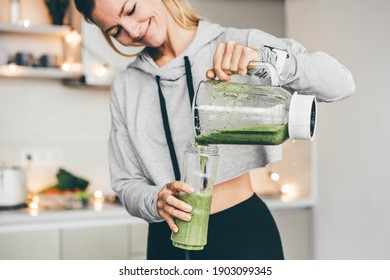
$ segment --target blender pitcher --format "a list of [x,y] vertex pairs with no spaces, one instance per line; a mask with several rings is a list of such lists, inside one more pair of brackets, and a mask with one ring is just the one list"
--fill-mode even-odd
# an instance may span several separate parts
[[195,142],[200,145],[217,144],[242,144],[277,145],[282,143],[289,138],[293,140],[312,140],[315,132],[316,118],[316,97],[311,95],[291,94],[286,90],[279,86],[279,81],[276,70],[272,64],[265,62],[251,62],[248,68],[264,68],[269,71],[271,79],[271,86],[264,86],[251,84],[235,83],[214,80],[202,81],[199,86],[194,98],[193,109]]

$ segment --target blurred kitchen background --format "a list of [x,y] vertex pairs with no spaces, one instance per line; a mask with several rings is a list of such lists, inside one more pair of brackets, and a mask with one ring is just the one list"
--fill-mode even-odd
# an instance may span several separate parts
[[[109,88],[113,76],[131,61],[114,53],[106,44],[98,29],[82,20],[71,3],[63,18],[53,22],[53,13],[49,13],[44,0],[0,0],[0,166],[2,185],[0,199],[0,259],[146,259],[147,224],[138,218],[130,217],[117,201],[110,188],[107,161],[107,143],[110,126],[109,103]],[[228,26],[259,28],[276,36],[293,38],[305,46],[309,52],[324,51],[335,57],[350,69],[354,76],[357,88],[356,93],[346,100],[330,104],[320,103],[318,107],[318,121],[315,141],[311,143],[287,142],[283,145],[283,160],[252,172],[252,180],[257,192],[268,204],[279,226],[287,259],[390,259],[390,178],[387,174],[390,133],[388,129],[390,96],[388,87],[390,36],[387,28],[390,24],[390,2],[385,0],[199,0],[191,2],[206,19]],[[49,187],[68,179],[87,182],[87,189],[60,193],[45,191]],[[19,167],[26,176],[29,195],[25,207],[10,210],[20,202],[20,194],[15,191],[20,185],[18,172],[10,166]],[[120,49],[135,54],[139,49]]]

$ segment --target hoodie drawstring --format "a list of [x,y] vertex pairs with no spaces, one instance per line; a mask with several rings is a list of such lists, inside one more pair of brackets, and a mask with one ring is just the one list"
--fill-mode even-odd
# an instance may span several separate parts
[[[157,75],[156,77],[156,81],[158,88],[159,99],[161,112],[166,139],[168,146],[172,164],[176,182],[179,181],[181,176],[177,158],[172,138],[172,134],[170,128],[169,120],[167,111],[166,104],[161,87],[160,81],[161,77]],[[185,69],[187,85],[189,96],[191,106],[194,98],[194,91],[193,84],[191,67],[190,62],[187,56],[184,57],[185,63]]]
[[158,86],[158,90],[160,103],[161,115],[162,115],[163,123],[166,139],[169,149],[169,151],[176,181],[179,181],[181,176],[179,167],[172,138],[171,133],[168,116],[166,106],[165,100],[161,89],[160,80],[160,76],[156,76],[156,81]]
[[194,96],[194,91],[192,75],[191,66],[188,56],[186,56],[184,57],[185,65],[185,70],[187,85],[189,95],[190,99],[190,104],[192,107]]

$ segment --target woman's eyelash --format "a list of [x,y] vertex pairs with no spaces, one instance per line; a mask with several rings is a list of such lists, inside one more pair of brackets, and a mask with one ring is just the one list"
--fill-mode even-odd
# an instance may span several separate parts
[[[119,26],[115,32],[112,36],[115,38],[120,35],[121,31],[122,31],[122,27]],[[135,3],[133,7],[127,14],[127,16],[131,16],[133,13],[134,15],[134,13],[136,9],[136,5]]]
[[134,14],[136,7],[137,4],[134,4],[133,8],[127,13],[128,16],[132,16],[130,15]]
[[120,35],[122,28],[123,27],[118,26],[117,30],[115,32],[112,36],[115,38]]

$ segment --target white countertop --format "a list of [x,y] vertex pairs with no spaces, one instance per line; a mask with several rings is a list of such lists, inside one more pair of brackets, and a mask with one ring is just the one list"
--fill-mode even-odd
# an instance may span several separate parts
[[[16,210],[10,210],[0,211],[0,232],[18,231],[37,229],[65,228],[76,227],[85,227],[103,225],[146,223],[143,220],[129,215],[122,205],[118,203],[103,203],[103,207],[96,207],[92,201],[87,208],[74,209],[70,210],[35,210],[27,208]],[[280,198],[267,198],[263,199],[271,211],[278,211],[296,209],[309,208],[314,205],[314,200],[309,197],[305,198],[301,198],[283,202]]]

